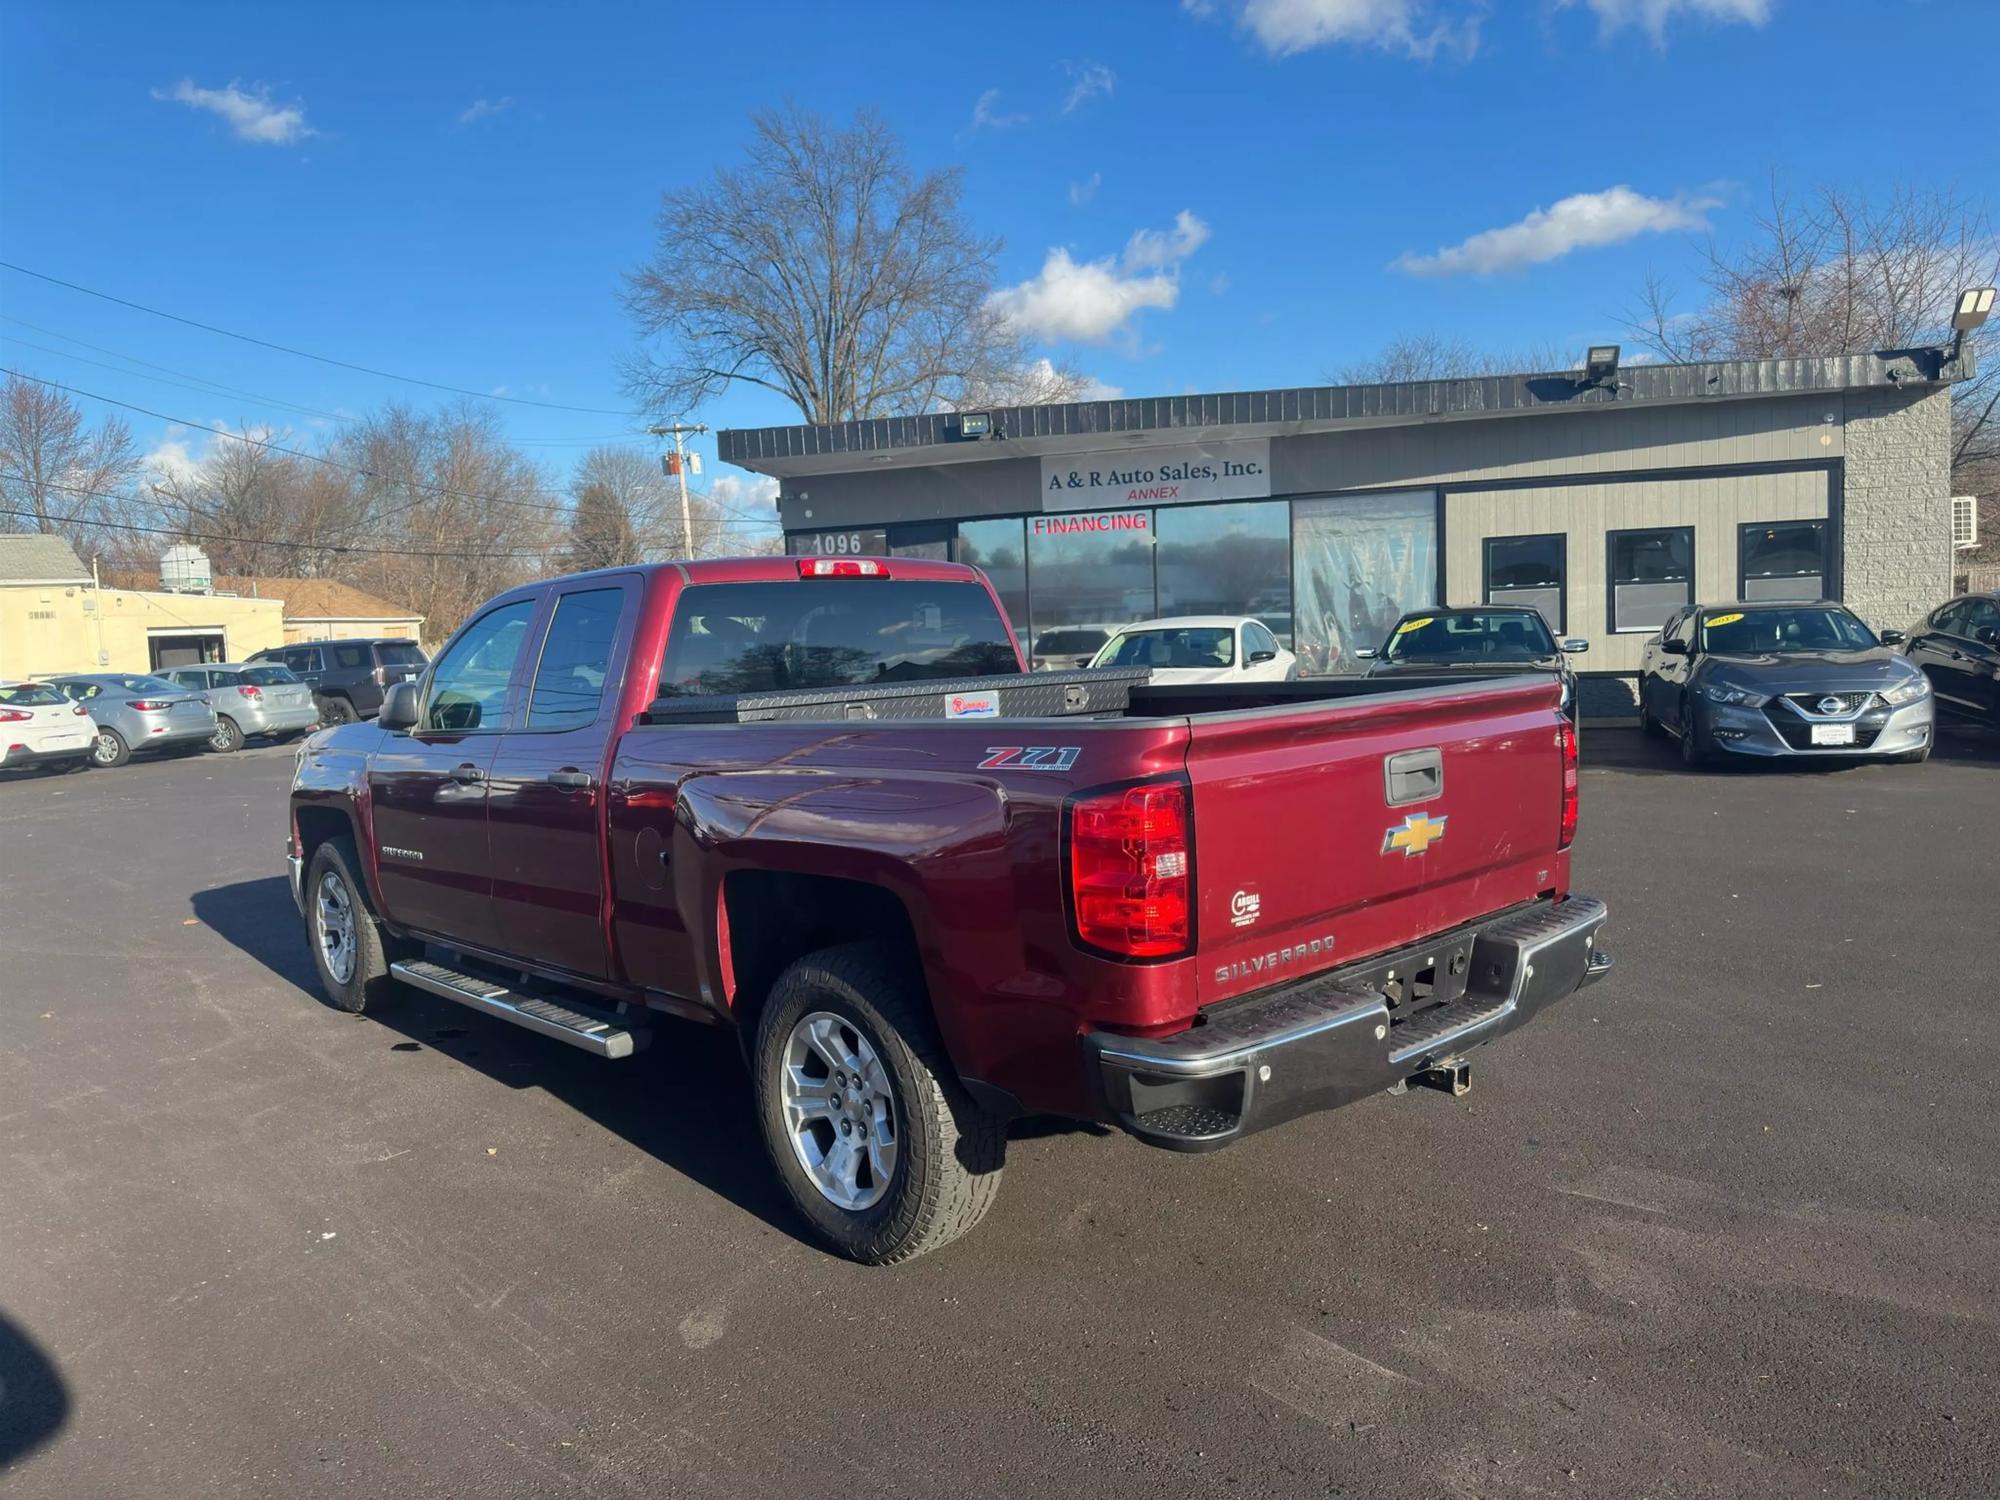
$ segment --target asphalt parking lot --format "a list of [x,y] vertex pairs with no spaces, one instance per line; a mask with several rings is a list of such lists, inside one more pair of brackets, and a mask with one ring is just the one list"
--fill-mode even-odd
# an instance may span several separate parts
[[343,1017],[318,1001],[281,863],[288,749],[0,781],[0,1444],[27,1449],[0,1476],[10,1496],[597,1495],[1992,1495],[2000,1465],[2000,1125],[1987,1070],[2000,1048],[1994,979],[2000,745],[1953,736],[1928,765],[1688,775],[1636,733],[1588,733],[1576,885],[1611,902],[1616,975],[1477,1059],[1467,1099],[1414,1090],[1262,1135],[1214,1157],[1179,1158],[1086,1129],[1019,1127],[998,1207],[972,1237],[894,1272],[858,1269],[805,1244],[767,1175],[730,1044],[692,1027],[631,1065],[608,1065],[421,996],[381,1019]]

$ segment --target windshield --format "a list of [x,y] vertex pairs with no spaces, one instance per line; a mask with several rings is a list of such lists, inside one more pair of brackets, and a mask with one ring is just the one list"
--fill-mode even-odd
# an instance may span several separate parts
[[301,681],[287,668],[280,666],[256,666],[244,669],[239,675],[240,680],[256,686],[271,686],[296,684]]
[[168,680],[154,676],[121,676],[113,679],[118,687],[128,692],[149,695],[159,694],[174,695],[184,694],[187,690]]
[[380,642],[375,647],[376,658],[379,664],[400,666],[411,665],[427,665],[429,660],[416,644],[399,642]]
[[1821,651],[1864,650],[1878,646],[1877,638],[1861,621],[1842,608],[1797,608],[1742,611],[1720,611],[1704,614],[1701,624],[1702,650],[1713,654],[1742,655]]
[[1212,669],[1231,667],[1235,660],[1235,631],[1227,626],[1130,631],[1119,635],[1091,662],[1092,666]]
[[55,689],[41,684],[19,684],[15,685],[0,685],[0,703],[28,707],[61,705],[67,701],[62,693]]
[[1488,662],[1526,662],[1555,656],[1556,646],[1542,617],[1533,611],[1475,612],[1422,614],[1406,618],[1396,626],[1382,654],[1387,660],[1472,665]]
[[1081,629],[1051,631],[1044,634],[1035,643],[1034,654],[1038,656],[1059,655],[1085,655],[1097,651],[1105,644],[1107,637],[1104,631]]
[[1019,666],[1012,640],[986,588],[971,582],[837,581],[697,585],[684,591],[676,610],[661,677],[661,696],[791,690],[1017,673]]

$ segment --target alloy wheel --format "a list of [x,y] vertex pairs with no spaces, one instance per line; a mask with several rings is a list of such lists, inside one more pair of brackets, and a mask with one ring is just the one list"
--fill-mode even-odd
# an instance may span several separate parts
[[803,1016],[789,1034],[782,1058],[781,1099],[786,1133],[805,1173],[826,1200],[847,1211],[865,1210],[883,1198],[896,1169],[900,1128],[889,1073],[872,1044],[850,1020],[830,1012],[816,1011]]
[[315,928],[321,955],[329,974],[338,985],[345,986],[353,977],[356,951],[355,917],[352,899],[344,881],[336,871],[329,869],[322,873],[315,895]]

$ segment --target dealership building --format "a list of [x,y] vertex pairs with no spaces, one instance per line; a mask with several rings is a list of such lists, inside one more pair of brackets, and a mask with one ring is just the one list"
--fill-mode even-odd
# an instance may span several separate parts
[[1353,672],[1403,611],[1435,605],[1518,603],[1538,607],[1558,635],[1587,638],[1596,712],[1616,712],[1646,636],[1689,601],[1825,597],[1843,600],[1873,626],[1899,628],[1950,595],[1949,385],[1971,374],[1971,353],[1923,349],[1832,357],[1617,367],[1615,350],[1595,351],[1586,372],[1097,401],[721,432],[720,457],[779,480],[779,514],[790,552],[950,558],[980,565],[994,581],[1027,650],[1052,661],[1122,622],[1176,614],[1242,614],[1265,620],[1312,674]]

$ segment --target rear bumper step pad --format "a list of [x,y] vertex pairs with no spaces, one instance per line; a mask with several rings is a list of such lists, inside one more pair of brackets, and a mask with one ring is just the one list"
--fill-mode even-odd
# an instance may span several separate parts
[[1384,995],[1362,984],[1379,963],[1338,971],[1231,1004],[1185,1032],[1155,1039],[1092,1031],[1084,1037],[1086,1055],[1110,1117],[1141,1140],[1172,1149],[1203,1152],[1301,1115],[1330,1109],[1391,1089],[1525,1023],[1546,1006],[1605,976],[1613,963],[1595,944],[1608,909],[1596,898],[1575,896],[1473,924],[1467,984],[1461,997],[1397,1022]]
[[428,960],[392,962],[391,975],[406,984],[608,1059],[624,1059],[644,1047],[651,1033],[644,1027],[627,1027],[609,1013],[578,1008],[537,996],[517,993],[493,981]]

